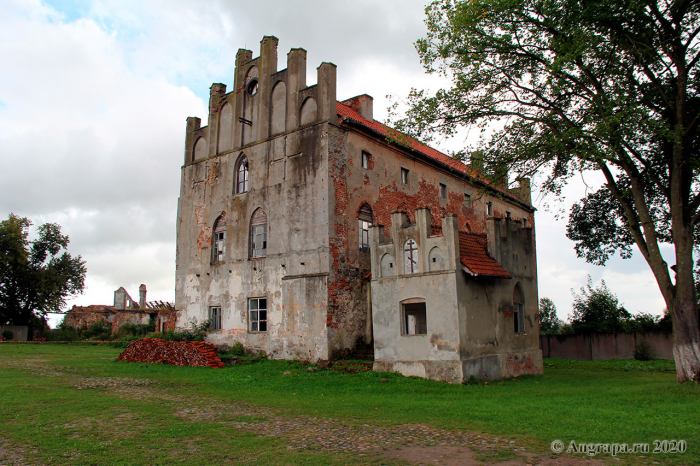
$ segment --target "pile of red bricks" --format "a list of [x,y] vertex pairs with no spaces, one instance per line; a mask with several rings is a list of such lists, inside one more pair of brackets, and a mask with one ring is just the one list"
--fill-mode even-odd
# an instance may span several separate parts
[[223,368],[225,364],[218,358],[216,349],[212,344],[205,342],[174,342],[151,338],[143,338],[132,342],[117,358],[120,361],[132,362],[161,363],[179,366],[195,366],[200,367]]

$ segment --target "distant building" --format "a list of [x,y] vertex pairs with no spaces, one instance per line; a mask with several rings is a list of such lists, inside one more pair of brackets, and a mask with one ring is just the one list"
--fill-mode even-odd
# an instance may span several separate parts
[[207,127],[198,118],[188,117],[177,222],[176,299],[179,326],[212,320],[208,342],[233,344],[237,342],[275,358],[328,359],[343,356],[363,344],[375,346],[376,367],[455,382],[473,375],[496,377],[542,372],[541,354],[538,348],[537,287],[534,218],[528,179],[509,190],[505,179],[495,185],[486,182],[476,156],[470,167],[412,139],[400,135],[373,119],[373,98],[363,94],[340,102],[336,100],[336,65],[323,62],[317,69],[317,85],[306,85],[306,50],[293,48],[287,56],[287,69],[277,69],[277,37],[263,37],[259,58],[247,50],[238,50],[232,91],[224,84],[211,85]]
[[139,302],[134,301],[126,290],[122,286],[114,292],[114,306],[104,305],[74,306],[65,315],[65,326],[79,328],[101,321],[111,324],[112,332],[116,332],[120,326],[127,323],[147,325],[154,319],[156,326],[156,330],[162,332],[175,329],[176,321],[176,313],[174,307],[171,303],[159,301],[147,302],[146,297],[146,287],[143,283],[139,288]]

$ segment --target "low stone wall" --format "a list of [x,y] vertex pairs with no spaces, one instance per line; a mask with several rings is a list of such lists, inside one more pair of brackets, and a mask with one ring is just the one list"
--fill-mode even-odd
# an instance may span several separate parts
[[221,368],[226,365],[218,358],[216,347],[206,342],[174,342],[150,338],[143,338],[130,343],[128,347],[118,356],[117,360],[129,362],[160,363],[182,366]]
[[633,359],[635,346],[644,340],[650,347],[655,359],[674,359],[672,333],[615,333],[613,334],[563,335],[540,335],[540,347],[544,358],[551,358],[581,360],[626,359]]

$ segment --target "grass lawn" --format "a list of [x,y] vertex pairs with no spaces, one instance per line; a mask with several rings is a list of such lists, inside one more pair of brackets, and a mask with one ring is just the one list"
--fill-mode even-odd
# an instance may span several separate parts
[[[484,438],[513,440],[537,455],[551,455],[550,444],[555,439],[580,443],[650,443],[665,439],[685,440],[688,450],[682,454],[621,455],[621,462],[601,453],[595,457],[609,464],[700,464],[700,385],[676,383],[672,361],[573,361],[545,359],[545,374],[479,385],[452,385],[392,374],[368,372],[349,374],[331,370],[312,369],[297,362],[267,361],[221,369],[185,368],[164,365],[114,362],[120,350],[109,346],[0,344],[0,464],[10,464],[15,451],[17,464],[299,464],[409,464],[382,456],[380,450],[337,452],[321,446],[306,449],[298,447],[307,437],[303,430],[308,427],[310,438],[327,435],[342,444],[342,437],[329,432],[339,425],[349,432],[369,426],[388,432],[405,424],[482,434]],[[512,453],[478,453],[489,465],[511,458]],[[325,427],[328,419],[337,420],[335,426]],[[255,423],[267,430],[249,428]]]

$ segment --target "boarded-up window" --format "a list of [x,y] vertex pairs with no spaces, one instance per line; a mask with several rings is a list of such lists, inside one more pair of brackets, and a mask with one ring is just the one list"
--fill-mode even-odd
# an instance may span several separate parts
[[194,152],[193,156],[194,160],[198,160],[203,159],[207,157],[207,144],[205,138],[200,138],[195,142]]
[[281,81],[276,84],[272,92],[271,99],[271,116],[270,129],[271,135],[276,135],[285,131],[286,115],[286,86],[284,82]]
[[233,138],[232,140],[233,132],[233,109],[230,104],[226,103],[221,109],[219,117],[219,140],[218,151],[221,152],[229,150],[232,148]]
[[516,284],[513,291],[513,309],[514,329],[514,333],[524,333],[524,301],[522,293],[519,284]]
[[317,104],[313,98],[308,98],[303,104],[300,113],[300,125],[304,125],[315,122],[317,119]]
[[369,252],[369,228],[373,222],[373,216],[371,207],[367,204],[363,204],[359,211],[358,215],[359,227],[359,250],[365,252]]
[[251,225],[250,229],[251,233],[251,257],[253,258],[266,256],[267,241],[267,217],[265,212],[259,208],[254,213],[251,219]]
[[212,251],[212,262],[223,262],[225,259],[225,245],[226,223],[225,217],[223,215],[217,219],[213,230]]
[[247,158],[244,156],[242,156],[239,161],[236,171],[236,182],[235,193],[239,194],[244,193],[248,191],[249,169]]
[[405,242],[404,248],[404,273],[409,274],[418,273],[418,250],[417,245],[415,241],[410,239]]

